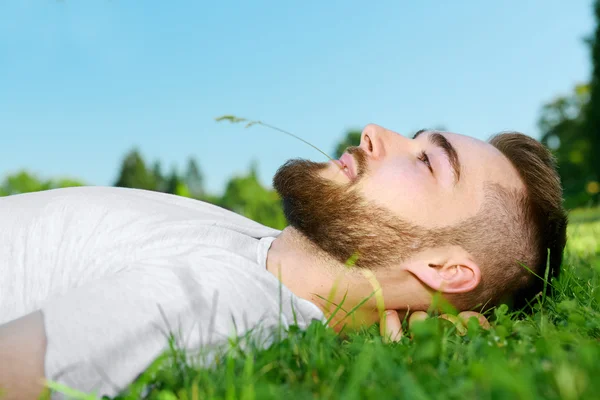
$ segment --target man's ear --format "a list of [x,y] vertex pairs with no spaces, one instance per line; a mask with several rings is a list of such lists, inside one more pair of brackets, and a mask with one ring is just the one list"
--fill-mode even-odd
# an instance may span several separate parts
[[481,278],[481,272],[478,264],[474,262],[470,254],[460,247],[454,246],[426,250],[405,263],[404,269],[410,272],[420,280],[420,281],[434,290],[444,293],[466,293],[476,288],[480,282]]

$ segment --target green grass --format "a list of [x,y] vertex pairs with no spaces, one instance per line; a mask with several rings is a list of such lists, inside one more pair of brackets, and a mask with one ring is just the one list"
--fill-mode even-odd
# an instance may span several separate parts
[[185,359],[185,355],[174,347],[142,375],[119,399],[315,399],[383,399],[394,398],[429,399],[535,399],[575,399],[600,397],[600,294],[598,287],[600,273],[600,221],[573,224],[570,228],[568,244],[561,279],[552,282],[553,290],[541,305],[542,297],[538,298],[532,314],[509,313],[505,307],[499,307],[489,316],[493,326],[488,332],[470,320],[467,336],[458,336],[453,325],[442,320],[430,319],[417,326],[398,343],[386,344],[380,339],[377,325],[342,338],[320,324],[314,324],[306,331],[291,329],[285,339],[264,350],[253,346],[251,340],[235,343],[216,354],[213,368],[195,368]]

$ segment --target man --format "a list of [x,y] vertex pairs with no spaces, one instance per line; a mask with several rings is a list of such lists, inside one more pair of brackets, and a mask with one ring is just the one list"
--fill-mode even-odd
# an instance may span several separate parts
[[[411,140],[374,124],[363,129],[360,146],[351,148],[338,160],[324,164],[292,159],[280,168],[274,178],[274,186],[282,198],[289,227],[279,232],[207,203],[159,193],[119,188],[72,188],[0,198],[0,323],[0,357],[11,361],[0,366],[0,381],[18,398],[34,398],[42,389],[37,383],[42,375],[85,391],[113,395],[137,377],[166,347],[165,330],[180,332],[186,349],[206,347],[252,329],[269,344],[271,331],[294,324],[304,328],[313,320],[326,320],[341,302],[343,310],[329,321],[334,328],[378,322],[385,308],[389,332],[398,334],[400,318],[409,311],[427,310],[436,291],[462,310],[483,309],[507,300],[521,303],[539,291],[540,281],[527,270],[543,276],[548,254],[553,276],[558,273],[565,241],[566,220],[560,184],[550,153],[537,141],[516,132],[497,135],[488,143],[449,132],[419,131]],[[346,313],[365,299],[369,299],[350,318]]]

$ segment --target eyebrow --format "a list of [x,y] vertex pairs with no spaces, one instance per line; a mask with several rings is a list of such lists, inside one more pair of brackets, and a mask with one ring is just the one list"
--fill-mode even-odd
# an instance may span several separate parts
[[[454,178],[454,184],[456,185],[460,180],[460,176],[461,166],[459,158],[455,148],[443,135],[437,132],[434,132],[428,135],[428,139],[431,144],[440,148],[444,153],[448,159],[453,170]],[[414,134],[413,139],[415,139],[423,133],[428,131],[425,129],[421,129]]]

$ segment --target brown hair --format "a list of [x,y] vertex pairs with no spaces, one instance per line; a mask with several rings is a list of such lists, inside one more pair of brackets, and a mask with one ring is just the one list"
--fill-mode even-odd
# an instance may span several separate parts
[[[472,292],[449,299],[460,308],[488,307],[504,302],[520,308],[542,290],[545,271],[548,264],[549,270],[548,279],[559,276],[566,239],[567,214],[563,207],[562,190],[555,159],[548,149],[534,139],[518,132],[507,132],[494,135],[489,142],[507,157],[516,169],[524,184],[525,191],[509,190],[494,184],[487,184],[487,200],[481,212],[470,220],[462,234],[461,243],[476,259],[482,269],[482,283]],[[527,270],[524,266],[530,269],[537,277]]]

